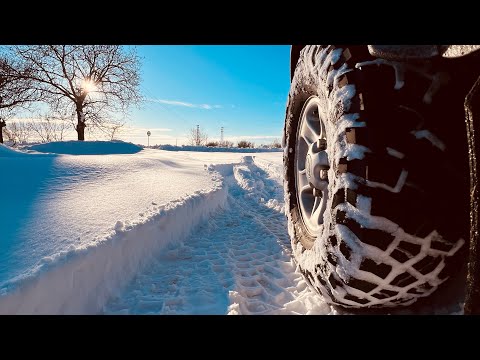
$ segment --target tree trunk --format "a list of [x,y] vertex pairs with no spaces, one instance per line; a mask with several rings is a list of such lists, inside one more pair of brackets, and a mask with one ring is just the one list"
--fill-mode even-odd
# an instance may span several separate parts
[[480,156],[480,142],[475,136],[480,133],[480,120],[479,116],[480,110],[479,102],[480,98],[480,76],[466,98],[465,105],[467,132],[469,144],[470,182],[470,243],[467,280],[466,283],[466,295],[464,309],[464,314],[469,315],[473,314],[480,315],[480,262],[479,205],[478,173]]
[[77,107],[77,111],[76,109],[77,115],[77,124],[76,129],[79,141],[84,141],[85,139],[84,133],[85,129],[85,116],[82,108]]
[[3,128],[6,127],[6,123],[5,120],[0,120],[0,143],[4,144],[3,135]]

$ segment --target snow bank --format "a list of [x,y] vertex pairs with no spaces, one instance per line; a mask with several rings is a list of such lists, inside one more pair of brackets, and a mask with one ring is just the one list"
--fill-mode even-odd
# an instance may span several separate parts
[[10,283],[0,295],[0,314],[87,314],[99,313],[109,298],[128,284],[137,272],[147,266],[163,247],[170,243],[184,240],[195,226],[209,217],[212,212],[226,203],[227,193],[220,174],[211,174],[217,179],[211,191],[199,190],[190,195],[156,208],[156,212],[135,224],[117,222],[110,236],[93,244],[75,248],[74,246],[52,257],[45,258],[33,275]]
[[[227,206],[222,211],[218,211],[200,226],[182,243],[176,242],[165,248],[150,266],[136,276],[123,292],[111,298],[104,308],[104,314],[295,314],[329,314],[334,312],[322,297],[311,291],[292,259],[283,211],[283,190],[281,178],[273,178],[255,164],[257,157],[243,156],[237,164],[215,166],[216,171],[224,173],[228,194]],[[282,160],[277,156],[277,163]]]
[[151,148],[170,151],[187,151],[210,152],[230,152],[247,153],[270,152],[282,152],[283,149],[274,148],[276,149],[261,148],[226,148],[218,147],[196,146],[185,146],[161,145],[151,146]]
[[25,146],[24,149],[33,150],[40,152],[47,153],[67,154],[74,155],[95,155],[118,154],[132,154],[137,153],[142,150],[142,147],[131,143],[120,141],[60,141],[58,142],[52,142]]
[[283,158],[280,159],[280,162],[274,162],[270,159],[264,159],[258,156],[256,156],[255,158],[254,156],[254,161],[257,166],[263,170],[272,178],[277,179],[282,185],[283,183],[283,175],[284,169],[283,162]]

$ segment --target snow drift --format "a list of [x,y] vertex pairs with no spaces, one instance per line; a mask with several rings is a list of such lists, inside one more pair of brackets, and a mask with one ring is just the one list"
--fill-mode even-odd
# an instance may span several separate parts
[[[133,155],[120,154],[76,156],[37,152],[33,150],[20,151],[1,145],[0,150],[0,168],[8,170],[0,177],[1,185],[5,190],[2,196],[3,211],[0,220],[0,314],[27,313],[96,313],[112,292],[120,288],[164,246],[173,240],[180,241],[200,222],[226,200],[222,176],[216,171],[207,171],[204,161],[186,156],[148,149],[143,150]],[[105,152],[126,151],[133,144],[115,142],[102,145]],[[44,151],[54,151],[46,145],[56,146],[59,153],[67,153],[71,142],[45,144]],[[95,148],[100,142],[78,143],[78,149]]]
[[0,157],[21,157],[30,155],[28,153],[16,150],[5,145],[0,143]]
[[211,191],[200,190],[191,195],[157,208],[157,213],[133,226],[119,221],[115,226],[115,233],[97,243],[80,248],[73,248],[43,260],[41,266],[34,275],[27,277],[16,283],[13,290],[0,296],[0,314],[91,314],[98,313],[110,296],[127,284],[135,274],[150,262],[164,246],[174,241],[181,241],[186,238],[194,227],[205,219],[217,208],[224,205],[226,198],[226,192],[220,175],[217,182]]
[[95,155],[118,154],[133,154],[142,150],[142,147],[131,143],[120,141],[59,141],[57,142],[52,142],[25,146],[24,149],[33,150],[40,152],[47,153],[78,155]]

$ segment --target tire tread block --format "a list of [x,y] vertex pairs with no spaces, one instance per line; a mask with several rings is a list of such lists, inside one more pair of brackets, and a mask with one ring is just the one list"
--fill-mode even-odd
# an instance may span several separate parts
[[369,272],[374,274],[378,276],[383,279],[385,279],[391,271],[392,270],[392,266],[382,263],[378,263],[368,258],[365,258],[362,262],[359,269],[363,271]]
[[404,272],[393,279],[390,284],[394,286],[403,287],[405,287],[417,281],[417,278],[413,276],[409,273],[408,272]]
[[429,255],[427,255],[421,260],[413,265],[413,269],[414,268],[422,274],[425,275],[429,273],[435,269],[442,261],[442,257],[438,256],[437,257],[433,257]]
[[374,289],[379,285],[363,280],[352,277],[345,283],[349,286],[365,292],[368,293]]
[[368,299],[360,298],[351,294],[348,294],[343,297],[347,300],[348,300],[364,305],[370,302]]

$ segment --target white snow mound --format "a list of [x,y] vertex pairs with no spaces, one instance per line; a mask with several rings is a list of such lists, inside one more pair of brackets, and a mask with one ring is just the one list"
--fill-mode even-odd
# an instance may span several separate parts
[[58,142],[52,142],[40,144],[26,146],[23,148],[45,153],[67,154],[74,155],[96,155],[119,154],[132,154],[140,152],[143,148],[132,143],[120,141],[60,141]]
[[181,241],[187,237],[195,226],[206,219],[212,212],[226,202],[226,191],[221,181],[210,191],[200,190],[180,200],[176,200],[164,206],[157,207],[153,215],[133,225],[119,221],[115,224],[113,233],[108,237],[93,244],[78,247],[72,246],[69,249],[41,260],[40,267],[30,276],[22,278],[4,287],[0,296],[0,314],[94,314],[100,311],[108,299],[131,280],[137,272],[149,264],[164,246],[172,242]]
[[13,157],[28,156],[28,154],[24,152],[13,149],[3,144],[0,144],[0,157]]

